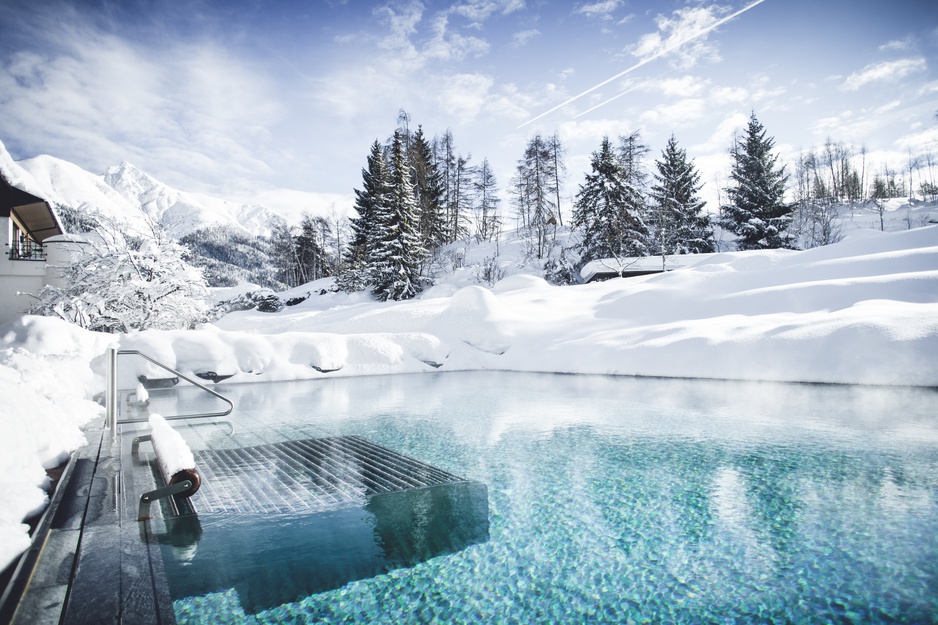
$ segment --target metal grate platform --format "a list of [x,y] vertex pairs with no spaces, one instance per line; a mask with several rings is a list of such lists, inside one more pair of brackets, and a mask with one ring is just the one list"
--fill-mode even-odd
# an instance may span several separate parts
[[197,466],[203,478],[202,487],[190,500],[198,514],[256,514],[318,512],[353,504],[360,505],[369,496],[440,485],[467,482],[462,478],[355,436],[341,436],[293,441],[236,449],[199,451],[194,453]]

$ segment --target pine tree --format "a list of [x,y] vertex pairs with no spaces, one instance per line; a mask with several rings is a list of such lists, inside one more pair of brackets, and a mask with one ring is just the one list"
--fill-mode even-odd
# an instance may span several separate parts
[[549,143],[537,134],[528,143],[523,158],[519,161],[516,175],[513,185],[516,194],[517,210],[523,226],[535,235],[536,241],[534,253],[538,259],[544,258],[547,247],[547,239],[550,226],[557,224],[555,199],[554,160]]
[[500,225],[498,213],[498,207],[500,200],[497,193],[497,183],[488,160],[484,158],[482,164],[477,168],[473,186],[477,205],[476,234],[479,241],[487,241],[492,239],[496,234]]
[[420,266],[425,254],[418,229],[418,218],[409,166],[400,132],[395,132],[392,145],[387,202],[379,206],[375,220],[377,237],[369,257],[369,266],[372,270],[372,282],[374,295],[382,300],[399,300],[413,298],[420,290]]
[[419,219],[419,228],[422,244],[428,250],[444,245],[446,241],[446,217],[443,204],[444,194],[443,178],[433,154],[432,150],[423,133],[422,126],[418,126],[418,131],[414,134],[410,152],[410,158],[412,165],[412,180]]
[[733,163],[730,178],[736,184],[725,190],[730,202],[722,207],[721,226],[737,235],[737,249],[742,250],[783,248],[792,246],[792,239],[786,232],[792,220],[793,206],[784,202],[785,187],[788,177],[785,173],[785,168],[777,165],[778,156],[772,154],[774,139],[766,136],[765,130],[753,111],[741,145],[738,141],[732,148]]
[[563,225],[561,201],[562,181],[566,176],[567,171],[564,159],[566,151],[560,140],[559,134],[555,132],[548,140],[548,147],[551,157],[551,170],[552,180],[551,187],[555,195],[555,205],[557,218],[561,227]]
[[369,286],[371,269],[369,261],[373,245],[377,238],[377,217],[381,206],[387,202],[388,191],[384,152],[380,143],[376,139],[371,148],[366,167],[362,171],[363,185],[361,190],[355,189],[355,209],[358,217],[350,217],[351,239],[345,253],[343,272],[337,278],[338,287],[347,292],[361,291]]
[[647,175],[644,165],[644,158],[650,151],[650,147],[642,142],[640,131],[636,131],[619,137],[618,155],[623,179],[641,194],[644,190],[647,179]]
[[693,164],[687,160],[686,150],[678,148],[676,138],[672,135],[662,153],[662,159],[655,162],[657,173],[653,175],[656,182],[651,188],[651,196],[657,212],[657,242],[662,254],[712,253],[715,248],[710,217],[703,209],[706,203],[697,195],[701,187],[700,176]]
[[593,153],[591,161],[591,172],[581,186],[574,203],[573,226],[582,229],[583,237],[580,245],[581,257],[584,262],[604,258],[619,258],[629,256],[641,256],[647,253],[648,230],[641,212],[642,201],[639,192],[627,182],[621,159],[616,156],[608,137],[604,137],[599,151]]
[[281,220],[272,225],[270,240],[270,260],[276,271],[276,278],[289,287],[294,287],[302,282],[298,256],[292,229],[285,221]]
[[331,232],[331,228],[327,220],[322,217],[314,217],[308,213],[304,213],[300,225],[300,233],[295,237],[296,251],[301,283],[317,280],[329,274],[329,264],[325,244],[326,239]]
[[442,186],[442,203],[444,215],[445,229],[444,244],[455,241],[457,237],[455,234],[460,220],[456,189],[457,159],[453,135],[448,128],[441,138],[434,138],[433,147],[434,161],[441,176]]
[[631,202],[629,211],[645,225],[645,231],[648,235],[642,253],[633,255],[646,255],[650,253],[652,247],[647,224],[653,221],[646,198],[648,176],[645,165],[645,158],[650,152],[650,147],[642,141],[640,131],[634,131],[627,135],[620,135],[617,154],[622,174],[623,183],[632,190],[630,197]]

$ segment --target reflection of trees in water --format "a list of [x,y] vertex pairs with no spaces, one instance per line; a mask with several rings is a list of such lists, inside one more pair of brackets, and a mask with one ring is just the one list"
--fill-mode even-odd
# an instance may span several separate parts
[[783,557],[791,553],[793,540],[796,534],[802,505],[798,491],[801,456],[797,459],[789,452],[775,448],[764,448],[736,457],[733,461],[733,466],[743,478],[746,493],[751,503],[753,529],[764,543],[768,544],[775,553]]

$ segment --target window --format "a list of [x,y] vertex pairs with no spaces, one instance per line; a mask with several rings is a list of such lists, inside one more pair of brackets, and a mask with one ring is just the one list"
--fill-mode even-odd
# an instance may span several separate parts
[[42,251],[42,245],[34,240],[24,231],[19,226],[14,219],[13,224],[13,228],[10,257],[11,260],[45,260]]

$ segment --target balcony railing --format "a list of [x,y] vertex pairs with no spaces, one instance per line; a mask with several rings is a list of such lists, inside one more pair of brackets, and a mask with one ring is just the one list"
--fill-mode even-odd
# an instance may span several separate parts
[[10,260],[44,261],[45,258],[41,244],[23,235],[15,236],[10,248]]

